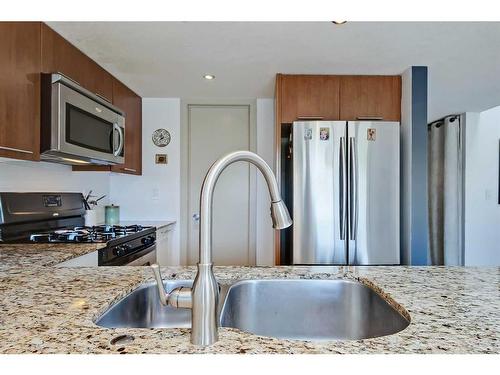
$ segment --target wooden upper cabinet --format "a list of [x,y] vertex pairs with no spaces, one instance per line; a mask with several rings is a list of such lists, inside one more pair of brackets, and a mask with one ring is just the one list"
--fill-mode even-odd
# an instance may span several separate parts
[[75,81],[88,90],[99,95],[112,102],[113,98],[113,77],[95,62],[44,23],[41,23],[41,56],[42,72],[47,73],[52,73],[59,72],[65,75],[69,78]]
[[341,76],[340,81],[340,119],[345,120],[356,120],[366,118],[379,118],[386,121],[400,121],[401,115],[401,76]]
[[339,120],[339,97],[340,81],[338,76],[318,75],[284,75],[278,74],[277,79],[281,81],[276,85],[281,92],[276,94],[281,98],[279,102],[281,115],[281,123],[291,123],[298,120],[303,119]]
[[0,156],[5,157],[29,160],[39,160],[40,140],[40,22],[0,22]]
[[142,99],[126,86],[116,79],[113,79],[113,104],[125,112],[125,163],[121,165],[112,166],[111,171],[141,175],[142,171]]

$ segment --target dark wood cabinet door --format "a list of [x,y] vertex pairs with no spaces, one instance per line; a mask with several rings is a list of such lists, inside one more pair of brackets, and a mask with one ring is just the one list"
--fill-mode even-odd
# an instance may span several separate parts
[[343,120],[353,120],[373,118],[379,118],[386,121],[400,121],[401,115],[401,76],[341,76],[340,87],[340,118]]
[[119,81],[115,79],[113,81],[113,89],[114,105],[121,109],[125,112],[125,163],[121,165],[112,166],[110,170],[117,172],[141,175],[142,171],[142,99],[131,90]]
[[281,75],[281,121],[283,123],[291,123],[296,120],[305,119],[339,120],[339,94],[340,82],[338,76],[318,75]]
[[41,54],[42,72],[47,73],[59,72],[72,79],[88,90],[101,96],[111,102],[113,99],[112,76],[95,62],[44,23],[42,23],[41,30]]
[[40,32],[41,23],[37,22],[0,22],[0,156],[5,157],[29,160],[39,160],[40,142]]

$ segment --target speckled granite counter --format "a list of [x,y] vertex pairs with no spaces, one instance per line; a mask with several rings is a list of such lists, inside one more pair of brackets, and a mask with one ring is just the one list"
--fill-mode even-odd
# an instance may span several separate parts
[[[254,335],[227,328],[220,328],[220,340],[213,346],[206,348],[195,347],[189,344],[189,329],[107,329],[96,326],[93,322],[110,304],[133,289],[145,280],[151,280],[149,269],[140,267],[58,268],[41,265],[54,263],[43,259],[43,254],[52,257],[49,253],[37,254],[32,248],[28,257],[33,263],[23,262],[16,265],[11,261],[4,265],[4,259],[14,259],[4,254],[16,251],[0,247],[0,290],[1,300],[0,323],[0,353],[278,353],[499,353],[500,319],[500,268],[419,267],[253,267],[215,267],[216,276],[221,284],[240,279],[271,278],[311,278],[330,279],[341,278],[356,279],[378,290],[382,295],[395,301],[411,315],[411,324],[401,332],[385,337],[353,341],[305,342],[273,339]],[[192,279],[195,271],[193,267],[163,268],[165,278]],[[111,345],[110,340],[122,334],[134,335],[135,341],[124,345]]]
[[27,244],[0,244],[0,271],[10,267],[52,266],[67,260],[90,253],[106,246],[106,243],[87,243],[75,244],[53,243],[31,243]]

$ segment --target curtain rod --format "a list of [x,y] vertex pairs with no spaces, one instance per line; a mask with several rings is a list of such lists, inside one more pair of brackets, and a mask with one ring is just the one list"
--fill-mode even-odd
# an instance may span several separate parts
[[458,114],[454,114],[452,115],[448,115],[443,117],[428,124],[428,128],[429,127],[437,123],[443,122],[448,118],[455,118],[455,119],[460,117],[462,115]]

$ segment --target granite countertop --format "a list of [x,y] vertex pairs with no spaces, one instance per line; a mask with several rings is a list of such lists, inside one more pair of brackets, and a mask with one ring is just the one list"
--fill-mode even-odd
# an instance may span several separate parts
[[[219,341],[211,347],[202,348],[191,345],[189,341],[189,329],[107,329],[96,326],[93,321],[114,302],[145,281],[152,280],[150,270],[144,267],[54,268],[54,260],[64,260],[59,248],[35,248],[32,244],[26,249],[0,245],[0,285],[1,301],[0,328],[0,353],[270,353],[500,353],[499,280],[500,268],[416,267],[214,267],[218,282],[227,283],[242,279],[271,278],[299,278],[332,279],[343,278],[360,281],[374,289],[404,314],[409,314],[411,322],[407,328],[393,335],[370,339],[350,341],[307,342],[275,339],[251,334],[228,328],[219,328]],[[162,267],[163,277],[170,279],[192,279],[196,273],[194,267]],[[122,345],[111,345],[110,340],[122,334],[132,335],[136,340]],[[78,253],[84,250],[75,248],[65,252]],[[14,258],[21,253],[22,257],[16,265]]]
[[107,243],[83,243],[79,244],[55,243],[31,243],[27,244],[0,244],[0,271],[12,267],[52,266],[67,260],[90,253],[105,247]]
[[[48,266],[52,266],[67,260],[90,253],[105,247],[107,243],[44,243],[6,244],[0,243],[0,270],[8,266],[30,266],[35,265]],[[159,229],[174,225],[177,221],[121,221],[116,225],[132,225],[153,226]]]

